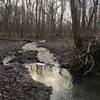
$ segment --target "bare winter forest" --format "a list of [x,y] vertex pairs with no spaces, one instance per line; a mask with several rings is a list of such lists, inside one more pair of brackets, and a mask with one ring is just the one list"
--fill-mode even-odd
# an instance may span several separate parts
[[100,0],[0,0],[0,100],[100,100],[100,94],[99,96],[100,90]]
[[[90,34],[93,33],[98,32],[100,25],[100,7],[99,0],[71,0],[73,1],[69,0],[0,0],[0,28],[1,38],[2,36],[11,37],[18,37],[23,38],[21,37],[34,38],[42,38],[51,36],[52,37],[59,37],[66,36],[66,34],[69,34],[70,36],[70,32],[73,28],[73,32],[76,32],[77,34],[83,32],[80,34],[84,35],[90,33]],[[78,33],[77,33],[77,31],[78,29]],[[72,14],[72,19],[71,17]]]

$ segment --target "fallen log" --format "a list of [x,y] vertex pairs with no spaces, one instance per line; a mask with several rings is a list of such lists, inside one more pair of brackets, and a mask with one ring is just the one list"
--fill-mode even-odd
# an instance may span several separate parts
[[21,38],[23,39],[11,38],[0,38],[0,40],[13,41],[20,41],[33,42],[35,40],[32,39],[27,39]]

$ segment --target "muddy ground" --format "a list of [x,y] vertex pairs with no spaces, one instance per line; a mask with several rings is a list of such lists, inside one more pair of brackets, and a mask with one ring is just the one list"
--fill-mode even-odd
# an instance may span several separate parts
[[[38,58],[37,57],[37,51],[19,52],[17,51],[21,51],[21,47],[28,42],[16,41],[1,41],[0,39],[0,100],[48,100],[50,99],[50,95],[52,92],[52,88],[45,85],[41,83],[37,82],[32,79],[27,71],[27,70],[23,64],[26,63],[35,62],[39,62]],[[39,42],[38,45],[39,46],[45,47],[49,49],[57,58],[57,59],[61,65],[61,67],[67,68],[69,71],[72,70],[68,64],[69,60],[73,58],[73,56],[75,56],[73,49],[73,40],[69,39],[61,40],[60,39],[56,40],[43,42]],[[10,61],[11,64],[7,66],[3,65],[2,60],[7,56],[12,56],[10,55],[14,55],[18,57]],[[73,65],[70,63],[69,63],[69,64]]]
[[[17,51],[21,51],[21,47],[28,42],[18,41],[8,41],[0,40],[0,100],[48,100],[50,99],[50,95],[52,92],[52,88],[45,85],[41,83],[34,81],[30,76],[26,68],[21,64],[35,62],[39,62],[38,58],[37,57],[37,51],[33,51],[19,52]],[[52,52],[53,52],[59,61],[60,64],[60,61],[64,63],[65,64],[67,60],[64,59],[70,59],[71,55],[73,55],[72,52],[72,41],[68,40],[54,40],[52,41],[40,42],[39,41],[38,46],[42,46],[47,48]],[[16,56],[16,57],[8,63],[12,63],[11,64],[6,66],[4,65],[3,64],[3,59],[8,56],[12,56],[12,55]]]
[[[51,92],[52,92],[52,88],[51,87],[47,87],[47,86],[41,83],[37,82],[31,78],[27,70],[24,65],[21,65],[27,61],[37,62],[36,61],[38,60],[36,54],[38,53],[30,51],[28,52],[22,53],[18,52],[25,43],[26,45],[26,42],[21,42],[23,41],[18,42],[6,41],[1,41],[0,39],[0,100],[49,100]],[[18,57],[12,61],[10,65],[3,65],[3,62],[2,62],[4,58],[8,56],[13,56],[11,55],[15,55]],[[32,55],[34,56],[31,56]]]

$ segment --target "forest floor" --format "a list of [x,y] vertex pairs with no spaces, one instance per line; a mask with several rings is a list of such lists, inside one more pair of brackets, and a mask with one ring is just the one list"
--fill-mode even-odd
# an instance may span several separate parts
[[[30,76],[28,72],[24,66],[22,64],[31,60],[33,62],[34,62],[38,61],[37,57],[36,52],[31,51],[22,53],[18,52],[19,51],[20,51],[22,46],[28,42],[18,41],[16,41],[0,40],[0,100],[49,100],[51,92],[52,92],[52,88],[45,85],[41,83],[34,81]],[[58,39],[60,40],[47,41],[43,43],[39,43],[39,46],[45,47],[49,49],[50,51],[54,53],[57,58],[57,60],[61,60],[59,59],[66,57],[71,57],[67,55],[73,54],[72,53],[72,41],[68,40],[70,39],[64,40],[62,40]],[[17,57],[17,59],[10,60],[12,64],[8,65],[3,65],[3,62],[2,62],[5,57],[12,56],[12,55],[16,55]],[[65,54],[62,55],[62,53],[64,50]],[[65,61],[65,59],[62,60]]]
[[[25,67],[22,66],[26,61],[27,63],[31,61],[34,62],[38,61],[37,56],[37,52],[32,51],[21,53],[17,51],[20,51],[22,46],[28,42],[18,41],[14,41],[0,40],[0,100],[49,100],[52,89],[51,87],[47,87],[47,86],[41,83],[34,81],[30,76]],[[50,51],[50,52],[54,53],[54,54],[59,62],[62,66],[62,67],[66,67],[68,69],[66,64],[68,63],[70,59],[72,59],[74,54],[73,45],[73,40],[66,38],[67,39],[63,39],[49,40],[45,42],[41,42],[35,41],[38,42],[38,46],[41,46],[49,49]],[[2,62],[4,58],[12,55],[16,55],[17,57],[17,59],[11,60],[12,64],[5,66]],[[16,62],[18,63],[15,63]]]
[[[4,41],[0,40],[0,100],[49,100],[52,89],[53,88],[48,87],[45,85],[41,83],[34,81],[30,76],[28,72],[25,67],[24,68],[22,64],[20,64],[24,61],[22,59],[21,63],[20,60],[16,59],[19,61],[17,63],[13,63],[9,65],[3,65],[3,63],[2,62],[5,57],[18,54],[18,52],[21,48],[26,42],[20,42]],[[29,56],[30,53],[25,53],[18,57],[21,58],[19,59],[24,58],[28,55]],[[34,60],[37,60],[35,56],[36,56],[36,53],[32,52],[31,53],[32,55],[33,53]],[[26,57],[26,61],[27,59],[28,57]],[[21,56],[25,55],[24,56],[24,57]]]

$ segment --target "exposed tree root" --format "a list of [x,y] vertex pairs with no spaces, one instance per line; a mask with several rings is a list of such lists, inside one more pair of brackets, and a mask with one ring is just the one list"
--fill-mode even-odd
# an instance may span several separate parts
[[84,76],[88,74],[88,73],[92,71],[93,68],[95,63],[94,60],[93,56],[91,55],[90,54],[91,61],[92,59],[92,64],[90,68],[88,68],[90,69],[86,71],[83,75]]

